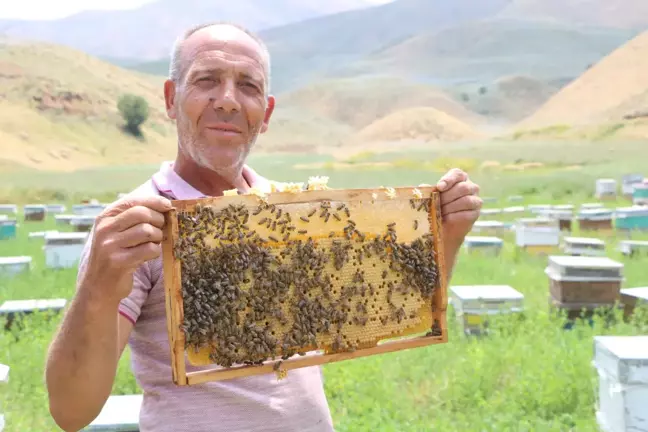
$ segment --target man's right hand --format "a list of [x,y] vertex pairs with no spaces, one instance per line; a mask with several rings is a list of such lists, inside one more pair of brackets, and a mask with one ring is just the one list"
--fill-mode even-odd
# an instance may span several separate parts
[[128,197],[118,201],[105,209],[96,219],[86,268],[81,279],[80,289],[95,298],[103,301],[118,302],[130,294],[132,287],[132,276],[136,269],[145,262],[159,257],[161,253],[160,243],[163,238],[164,213],[172,208],[171,203],[168,199],[158,196],[148,196],[146,197]]

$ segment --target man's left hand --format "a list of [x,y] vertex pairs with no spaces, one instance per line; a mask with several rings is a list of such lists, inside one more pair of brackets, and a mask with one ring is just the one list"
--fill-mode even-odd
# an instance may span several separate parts
[[470,232],[476,220],[478,219],[483,202],[479,195],[479,186],[470,180],[467,173],[456,168],[451,170],[441,178],[437,184],[441,199],[441,205],[443,222],[444,242],[446,246],[456,248],[462,244],[466,235]]

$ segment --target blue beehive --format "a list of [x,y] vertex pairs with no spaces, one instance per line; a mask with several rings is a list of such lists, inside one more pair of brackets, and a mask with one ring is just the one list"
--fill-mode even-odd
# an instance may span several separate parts
[[648,230],[648,207],[635,206],[635,207],[620,208],[615,211],[615,224],[617,229],[622,230]]
[[644,181],[643,183],[636,184],[634,185],[633,200],[634,205],[648,205],[648,182]]
[[0,240],[12,239],[16,237],[16,220],[0,220]]

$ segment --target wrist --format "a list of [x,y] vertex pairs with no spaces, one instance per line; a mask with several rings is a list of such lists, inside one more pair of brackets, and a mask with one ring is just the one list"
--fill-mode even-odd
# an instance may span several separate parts
[[92,285],[94,286],[80,286],[77,292],[77,302],[80,303],[85,310],[94,315],[114,314],[118,311],[119,305],[122,299],[113,295],[109,295],[110,291],[114,291],[114,287],[108,286]]

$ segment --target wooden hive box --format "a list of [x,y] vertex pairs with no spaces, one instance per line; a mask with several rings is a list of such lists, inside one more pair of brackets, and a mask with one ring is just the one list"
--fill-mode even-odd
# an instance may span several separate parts
[[568,237],[564,237],[562,248],[563,252],[568,255],[581,256],[605,256],[606,252],[606,246],[603,240],[596,238]]
[[621,289],[620,294],[620,301],[624,308],[624,314],[625,318],[629,318],[634,312],[635,308],[641,305],[644,306],[648,306],[648,287],[639,287],[633,288]]
[[283,191],[261,196],[251,194],[173,202],[174,209],[167,213],[164,231],[163,252],[168,328],[172,357],[173,381],[180,386],[275,372],[281,375],[292,369],[447,342],[446,321],[447,296],[439,194],[434,187],[385,189]]
[[579,226],[581,230],[588,231],[609,231],[613,229],[613,212],[611,209],[599,208],[593,208],[591,209],[582,209],[578,215]]
[[549,266],[544,271],[549,277],[551,297],[561,303],[577,303],[612,304],[618,299],[621,285],[623,279],[622,274],[623,264],[604,257],[558,256],[549,256]]
[[24,221],[43,221],[46,215],[47,209],[45,205],[34,204],[32,205],[25,205],[23,209],[24,213]]

